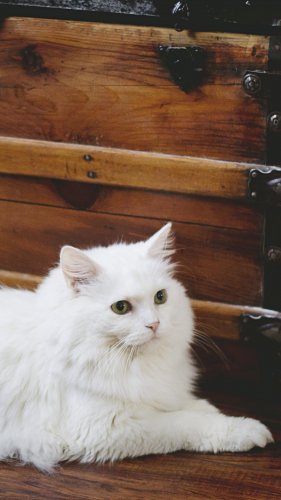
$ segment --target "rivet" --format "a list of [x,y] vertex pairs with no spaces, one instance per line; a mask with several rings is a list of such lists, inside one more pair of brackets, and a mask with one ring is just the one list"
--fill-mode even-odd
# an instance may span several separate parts
[[96,172],[92,171],[88,171],[87,174],[88,177],[91,178],[96,178],[97,176]]
[[281,113],[278,112],[274,112],[270,114],[268,118],[268,125],[270,130],[275,133],[280,133],[281,129]]
[[250,175],[251,175],[252,178],[256,178],[258,174],[256,170],[253,170]]
[[266,250],[266,257],[269,262],[278,263],[280,263],[281,261],[281,248],[277,247],[272,247]]
[[252,193],[251,191],[251,198],[254,198],[254,200],[257,196],[257,194],[254,190]]
[[93,159],[93,157],[89,154],[85,154],[83,158],[85,161],[92,161]]
[[255,95],[259,93],[261,91],[262,87],[262,81],[259,75],[252,73],[247,73],[244,77],[242,82],[244,90],[249,94],[251,95]]

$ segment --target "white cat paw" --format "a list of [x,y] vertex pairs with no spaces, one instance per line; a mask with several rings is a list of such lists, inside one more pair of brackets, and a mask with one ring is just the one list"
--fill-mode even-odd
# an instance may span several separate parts
[[227,433],[225,437],[225,441],[222,445],[222,449],[219,451],[231,451],[236,452],[243,451],[247,451],[256,446],[263,448],[268,444],[274,441],[273,437],[267,427],[257,420],[249,418],[240,418],[230,417],[228,424]]

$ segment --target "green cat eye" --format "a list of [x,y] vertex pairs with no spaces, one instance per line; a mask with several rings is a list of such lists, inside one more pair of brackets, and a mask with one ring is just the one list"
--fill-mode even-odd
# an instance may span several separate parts
[[129,302],[125,300],[120,300],[122,301],[117,301],[117,302],[111,305],[111,308],[114,313],[121,315],[128,313],[131,309],[132,308],[130,303]]
[[154,303],[158,305],[163,304],[167,301],[167,291],[164,289],[162,289],[157,292],[154,297]]

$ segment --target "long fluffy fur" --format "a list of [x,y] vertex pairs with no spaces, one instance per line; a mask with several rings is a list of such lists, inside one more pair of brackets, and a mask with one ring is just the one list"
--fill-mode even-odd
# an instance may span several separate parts
[[[190,302],[182,286],[173,276],[173,266],[169,259],[171,252],[171,226],[167,225],[147,241],[129,245],[122,243],[105,248],[99,247],[82,252],[74,249],[65,249],[61,264],[49,274],[35,292],[15,290],[3,288],[0,293],[0,459],[17,458],[25,463],[31,463],[43,471],[51,471],[59,461],[74,460],[85,462],[113,460],[150,453],[165,453],[182,448],[200,451],[210,451],[246,449],[256,444],[263,446],[272,439],[269,432],[261,423],[248,424],[244,439],[240,438],[240,429],[246,426],[234,418],[237,427],[206,401],[197,400],[192,393],[196,372],[190,353],[190,345],[193,334],[193,318]],[[119,316],[112,311],[111,304],[124,298],[132,303],[131,313]],[[153,301],[156,291],[167,289],[168,301],[157,306]],[[147,325],[160,321],[156,336]]]

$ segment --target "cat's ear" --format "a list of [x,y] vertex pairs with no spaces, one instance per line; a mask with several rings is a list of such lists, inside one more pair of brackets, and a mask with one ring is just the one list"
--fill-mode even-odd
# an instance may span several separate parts
[[174,238],[172,230],[172,224],[173,223],[169,222],[158,231],[145,242],[147,249],[149,255],[155,257],[166,258],[170,256],[175,253],[174,244]]
[[76,291],[78,291],[80,285],[86,284],[93,280],[99,272],[98,266],[82,251],[71,246],[65,246],[61,249],[60,258],[60,264],[67,283],[71,287]]

